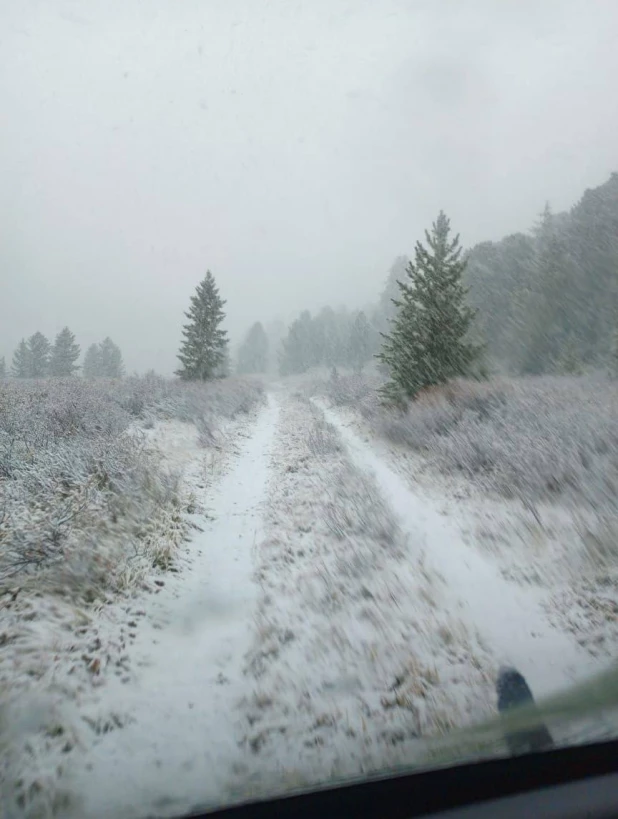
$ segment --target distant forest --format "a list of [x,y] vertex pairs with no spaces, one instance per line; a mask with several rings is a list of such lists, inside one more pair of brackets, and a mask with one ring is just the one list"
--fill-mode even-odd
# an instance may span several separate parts
[[[554,214],[548,204],[529,233],[512,234],[497,242],[482,242],[466,252],[464,278],[470,305],[477,309],[473,341],[485,342],[489,371],[513,374],[576,373],[592,369],[615,369],[618,355],[618,173],[613,173],[608,181],[595,189],[588,189],[570,212]],[[305,310],[291,325],[281,341],[277,340],[279,368],[281,375],[303,372],[315,365],[362,367],[381,349],[382,333],[387,332],[398,310],[391,300],[401,298],[397,281],[407,281],[408,256],[398,256],[392,264],[377,305],[364,311],[351,312],[325,307],[314,316]]]
[[[612,173],[607,183],[587,191],[569,212],[554,214],[548,204],[528,233],[516,233],[496,242],[481,242],[465,253],[462,280],[467,290],[466,302],[477,311],[471,326],[470,342],[485,345],[483,372],[514,374],[575,374],[600,368],[618,375],[618,173]],[[350,368],[359,372],[383,350],[384,335],[391,333],[398,308],[392,301],[402,298],[397,281],[410,282],[408,256],[399,256],[393,261],[377,303],[360,311],[326,306],[313,315],[305,309],[287,328],[282,322],[254,323],[240,345],[234,369],[238,373],[300,374],[315,366]],[[226,332],[219,327],[226,317],[214,278],[209,272],[193,297],[185,328],[179,375],[184,378],[225,377],[231,370]],[[52,345],[40,332],[20,342],[10,365],[0,356],[0,378],[11,376],[25,378],[70,375],[77,371],[80,349],[68,327],[63,329]],[[85,377],[122,377],[124,370],[121,352],[109,338],[87,350],[81,369]]]
[[471,304],[479,308],[478,321],[493,360],[510,372],[534,374],[605,366],[615,349],[618,320],[618,173],[613,173],[605,184],[586,191],[580,201],[568,212],[553,215],[548,205],[530,234],[513,234],[498,242],[486,242],[476,245],[468,254],[466,276]]

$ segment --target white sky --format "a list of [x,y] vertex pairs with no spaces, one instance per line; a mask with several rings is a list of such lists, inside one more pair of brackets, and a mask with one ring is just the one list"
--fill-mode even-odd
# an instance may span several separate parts
[[67,323],[84,347],[109,335],[121,346],[128,369],[173,371],[187,300],[208,267],[213,271],[227,304],[228,327],[235,342],[255,319],[265,321],[327,304],[359,306],[376,299],[393,257],[412,252],[415,241],[443,207],[466,245],[528,228],[548,198],[556,211],[572,206],[586,189],[602,183],[618,165],[618,2],[612,0],[57,0],[2,0],[0,7],[0,351],[9,360],[19,339],[40,330],[51,337]]

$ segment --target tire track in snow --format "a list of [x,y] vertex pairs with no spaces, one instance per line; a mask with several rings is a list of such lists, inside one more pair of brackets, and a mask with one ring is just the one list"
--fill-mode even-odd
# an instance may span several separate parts
[[323,410],[328,421],[339,431],[353,461],[361,468],[371,471],[405,530],[425,539],[428,564],[444,578],[452,591],[458,615],[475,627],[501,661],[514,665],[527,677],[536,695],[542,696],[589,677],[601,667],[568,635],[555,629],[549,622],[541,604],[544,592],[519,587],[506,581],[495,566],[474,549],[466,545],[457,527],[449,523],[428,498],[417,496],[399,475],[394,471],[322,401],[314,400],[315,404]]
[[195,494],[206,503],[212,518],[196,517],[202,530],[187,548],[194,559],[191,569],[168,579],[157,598],[143,603],[149,617],[145,617],[132,652],[139,657],[144,672],[130,685],[111,685],[101,692],[101,707],[128,715],[130,721],[122,728],[100,737],[84,754],[70,781],[80,817],[141,817],[145,815],[172,816],[191,810],[197,803],[213,805],[226,801],[226,789],[244,755],[238,744],[238,705],[249,684],[243,672],[245,655],[251,644],[257,589],[253,576],[255,547],[262,536],[262,509],[270,468],[270,453],[279,411],[278,403],[271,396],[227,474],[205,499]]
[[479,643],[475,631],[449,612],[449,587],[435,574],[426,572],[421,545],[405,535],[394,521],[394,514],[373,480],[350,462],[339,432],[325,423],[322,411],[310,405],[306,397],[282,396],[279,427],[273,449],[273,470],[265,518],[265,538],[258,550],[256,571],[262,591],[257,613],[255,642],[246,663],[255,685],[245,708],[246,746],[252,751],[246,776],[237,780],[239,799],[262,796],[290,787],[303,787],[419,763],[426,759],[429,738],[459,726],[479,722],[493,714],[493,657]]

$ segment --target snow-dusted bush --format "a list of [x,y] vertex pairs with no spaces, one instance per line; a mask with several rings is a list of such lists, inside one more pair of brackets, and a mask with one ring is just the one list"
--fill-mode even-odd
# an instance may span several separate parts
[[0,395],[0,585],[26,581],[34,572],[45,575],[40,581],[91,597],[95,588],[114,583],[114,574],[122,559],[138,549],[154,519],[177,499],[177,478],[161,470],[156,453],[146,447],[140,436],[127,434],[131,417],[97,385],[75,379],[28,383],[10,382],[3,385]]
[[383,407],[373,389],[376,385],[359,378],[341,378],[327,383],[326,392],[336,404],[355,406],[374,429],[398,445],[403,445],[435,457],[443,469],[461,471],[488,487],[509,495],[513,494],[534,500],[566,496],[589,503],[599,510],[617,510],[618,503],[618,385],[601,377],[551,377],[508,379],[485,382],[459,382],[424,392],[402,412]]
[[36,574],[37,581],[63,588],[67,593],[90,597],[101,587],[118,585],[129,560],[142,555],[148,544],[160,534],[160,521],[180,504],[177,477],[163,468],[157,451],[147,445],[145,436],[134,425],[138,416],[149,426],[154,418],[178,418],[196,423],[203,441],[209,443],[218,420],[246,412],[264,396],[259,383],[230,381],[196,385],[149,377],[120,381],[68,379],[41,381],[5,381],[0,388],[0,587],[24,582]]
[[342,447],[340,439],[334,427],[326,422],[323,412],[313,405],[308,405],[312,414],[313,422],[307,434],[307,444],[310,451],[314,456],[320,459],[342,451]]
[[170,382],[166,383],[149,410],[156,418],[167,419],[174,418],[186,422],[194,423],[198,429],[200,444],[207,447],[216,445],[218,429],[223,421],[229,421],[248,413],[266,399],[262,383],[251,378],[241,379],[230,379],[207,382]]
[[336,406],[358,405],[359,403],[370,402],[372,398],[378,399],[375,391],[382,385],[383,381],[376,376],[353,374],[355,375],[331,375],[327,383],[327,394]]
[[[599,509],[617,508],[616,493],[618,486],[618,389],[608,382],[594,379],[545,377],[522,379],[492,389],[491,385],[464,385],[442,400],[462,411],[456,423],[445,433],[438,430],[428,435],[427,445],[446,466],[464,470],[505,494],[517,494],[532,499],[568,496],[577,501],[584,501]],[[405,420],[406,424],[414,425],[417,408],[412,405]],[[469,400],[478,391],[480,401],[475,404]]]
[[233,419],[240,415],[248,413],[253,408],[264,401],[264,389],[262,383],[253,379],[239,379],[232,378],[207,382],[188,382],[166,381],[159,385],[150,410],[156,416],[162,418],[176,418],[182,421],[191,422],[212,419]]

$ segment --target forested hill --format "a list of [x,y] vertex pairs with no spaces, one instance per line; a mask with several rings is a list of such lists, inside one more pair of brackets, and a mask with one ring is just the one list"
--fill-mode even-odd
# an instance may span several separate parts
[[588,189],[570,212],[553,215],[548,205],[530,234],[514,234],[498,242],[484,242],[472,248],[468,255],[467,282],[470,287],[470,300],[479,310],[479,322],[488,345],[488,353],[495,363],[515,372],[531,373],[550,372],[575,372],[583,366],[605,366],[616,340],[618,321],[618,173],[613,173],[608,181],[595,189]]
[[[580,201],[567,213],[553,214],[548,204],[529,233],[516,233],[496,242],[482,242],[467,252],[466,284],[470,287],[469,300],[478,310],[476,328],[487,345],[489,369],[517,374],[574,373],[596,368],[617,370],[618,360],[618,173],[613,173],[605,184],[586,191]],[[397,256],[391,266],[377,305],[361,313],[327,307],[313,317],[306,309],[270,346],[282,374],[300,373],[313,366],[323,365],[361,368],[381,349],[380,332],[388,332],[397,310],[392,300],[401,297],[397,281],[406,281],[409,257]]]

